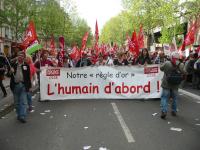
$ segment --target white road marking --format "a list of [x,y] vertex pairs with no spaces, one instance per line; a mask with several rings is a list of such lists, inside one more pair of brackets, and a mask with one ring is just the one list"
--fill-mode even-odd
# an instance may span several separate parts
[[84,129],[88,129],[88,127],[84,127]]
[[50,111],[52,110],[46,110],[43,112],[48,113],[52,112]]
[[183,130],[181,128],[177,128],[171,127],[170,130],[180,132]]
[[151,115],[154,116],[155,116],[159,113],[155,113],[153,114]]
[[84,146],[83,149],[86,150],[90,149],[92,146]]
[[180,92],[186,95],[195,99],[196,100],[200,101],[200,96],[197,95],[189,92],[185,90],[179,89],[179,93]]
[[118,107],[117,107],[116,103],[111,103],[112,106],[114,110],[114,114],[115,113],[120,124],[122,128],[127,139],[129,143],[131,143],[135,142],[135,141],[130,131],[123,118],[120,112],[119,111]]
[[105,147],[100,147],[99,150],[109,150]]

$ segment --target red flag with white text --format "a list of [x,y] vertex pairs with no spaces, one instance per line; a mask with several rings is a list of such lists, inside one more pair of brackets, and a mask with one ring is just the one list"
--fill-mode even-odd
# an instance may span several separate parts
[[128,38],[129,49],[130,51],[131,52],[135,55],[139,56],[139,48],[137,36],[136,31],[134,31],[132,35],[131,41],[129,37]]
[[26,48],[36,40],[37,40],[37,36],[35,28],[34,23],[33,21],[30,21],[27,29],[26,30],[25,35],[23,40],[22,45]]

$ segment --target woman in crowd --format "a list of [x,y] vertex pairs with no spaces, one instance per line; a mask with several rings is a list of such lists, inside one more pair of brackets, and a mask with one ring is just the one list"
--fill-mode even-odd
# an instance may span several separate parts
[[98,59],[98,61],[96,63],[97,66],[103,65],[107,64],[106,63],[102,54],[100,52]]
[[138,58],[136,62],[136,64],[144,65],[151,64],[151,61],[148,50],[146,49],[148,48],[143,48],[141,54]]

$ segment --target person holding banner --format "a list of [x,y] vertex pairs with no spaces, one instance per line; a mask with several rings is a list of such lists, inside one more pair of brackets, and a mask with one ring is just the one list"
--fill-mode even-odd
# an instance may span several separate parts
[[88,58],[88,56],[86,52],[83,52],[82,56],[79,60],[76,65],[76,67],[80,67],[89,66],[93,64],[91,62]]
[[154,64],[163,64],[166,60],[166,59],[165,55],[163,51],[159,51],[155,59],[154,60]]
[[43,50],[41,56],[41,60],[38,60],[35,64],[36,69],[40,70],[40,67],[45,67],[43,66],[50,67],[50,66],[53,67],[53,65],[52,61],[51,61],[48,59],[49,53],[47,50]]
[[104,58],[102,54],[100,52],[98,59],[98,60],[95,65],[99,66],[104,65],[105,65],[106,61],[105,63]]
[[111,66],[115,65],[114,64],[114,57],[115,57],[113,53],[111,53],[110,55],[109,53],[106,63],[106,65]]
[[149,53],[147,48],[143,48],[141,54],[136,61],[136,64],[143,65],[147,64],[151,64],[152,63],[150,58]]
[[38,79],[38,83],[40,86],[40,71],[41,67],[53,67],[53,63],[48,59],[49,53],[47,50],[44,50],[41,52],[41,56],[39,53],[39,60],[35,62],[34,66],[35,66],[37,74]]
[[70,56],[64,56],[63,61],[63,67],[65,68],[69,68],[73,67],[72,63],[69,57]]
[[27,112],[26,114],[27,108],[27,92],[29,92],[31,87],[30,66],[29,68],[29,66],[25,61],[26,56],[24,52],[20,51],[17,55],[17,59],[16,63],[12,64],[12,68],[10,70],[11,77],[10,84],[11,90],[13,91],[15,108],[16,108],[17,118],[20,122],[25,123],[26,123],[26,118]]
[[170,97],[172,100],[172,110],[171,112],[172,116],[176,116],[177,110],[177,98],[179,85],[180,85],[183,79],[184,69],[184,64],[179,61],[179,54],[178,52],[174,52],[171,56],[171,60],[166,62],[160,66],[160,70],[164,72],[164,76],[163,77],[161,86],[163,89],[161,96],[161,118],[164,119],[165,119],[167,115],[168,105],[168,101]]

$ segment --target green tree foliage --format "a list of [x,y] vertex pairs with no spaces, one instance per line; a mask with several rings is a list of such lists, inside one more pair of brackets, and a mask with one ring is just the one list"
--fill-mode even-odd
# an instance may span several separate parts
[[4,7],[2,15],[5,15],[3,16],[4,20],[4,24],[8,24],[12,29],[14,32],[14,36],[16,40],[20,39],[22,36],[22,34],[24,31],[28,22],[28,17],[30,13],[31,12],[30,7],[32,4],[32,0],[4,0]]
[[[134,28],[134,24],[135,26],[139,25],[138,22],[136,22],[132,21],[134,20],[133,16],[129,13],[125,11],[123,11],[117,16],[110,19],[105,25],[102,30],[102,33],[100,37],[100,41],[104,43],[109,43],[114,42],[120,44],[118,45],[123,45],[127,35],[128,33],[129,35],[133,32]],[[138,27],[137,29],[139,29]]]
[[84,20],[80,18],[76,18],[75,20],[74,18],[73,25],[70,30],[70,33],[68,34],[68,38],[67,38],[69,42],[73,45],[71,46],[76,45],[80,47],[81,47],[82,41],[82,39],[85,33],[88,32],[89,32],[89,34],[87,44],[88,46],[91,45],[92,37],[92,33],[90,27],[88,27],[87,22]]
[[200,1],[198,0],[189,0],[181,4],[181,6],[183,9],[183,10],[181,14],[181,16],[182,16],[188,20],[195,19],[199,19],[200,17]]
[[[171,34],[167,31],[170,27],[175,26],[180,24],[180,18],[177,17],[177,13],[179,12],[179,0],[167,0],[169,1],[163,0],[123,0],[123,2],[125,6],[133,15],[136,19],[136,21],[140,22],[142,24],[147,35],[150,36],[155,28],[160,27],[162,28],[162,34],[163,38],[162,38],[161,42],[169,42],[171,39],[176,33],[174,33],[176,30]],[[148,46],[150,46],[150,40],[148,43]]]
[[68,14],[65,13],[63,9],[61,9],[58,3],[53,0],[49,0],[44,4],[36,4],[35,7],[35,11],[31,17],[31,19],[35,22],[39,37],[46,40],[51,37],[52,33],[56,37],[60,36],[58,35],[63,35],[64,32],[66,27],[70,24],[70,20]]
[[[195,18],[200,18],[200,0],[189,0],[183,3],[181,0],[122,0],[123,6],[125,10],[124,12],[115,17],[115,19],[111,19],[107,22],[102,31],[101,40],[104,41],[109,41],[108,39],[119,41],[123,35],[127,33],[130,35],[135,28],[137,32],[141,23],[146,35],[150,37],[157,28],[161,28],[162,37],[158,40],[162,43],[170,43],[173,37],[183,33],[183,25],[180,24],[184,22],[182,21],[192,20]],[[150,46],[150,39],[148,37],[147,45]]]
[[[49,40],[52,34],[53,34],[57,42],[60,35],[64,36],[66,40],[66,44],[70,46],[76,43],[80,46],[82,41],[82,37],[87,30],[90,34],[88,43],[90,43],[91,35],[91,31],[89,27],[85,21],[79,18],[77,14],[76,7],[72,3],[71,5],[71,0],[63,0],[65,8],[61,8],[59,4],[54,0],[42,0],[38,1],[34,0],[4,0],[5,9],[1,11],[0,19],[6,24],[10,25],[10,27],[14,30],[15,38],[18,42],[22,38],[27,26],[29,21],[32,20],[34,21],[39,39],[45,40],[45,41]],[[1,26],[1,21],[0,24]]]

